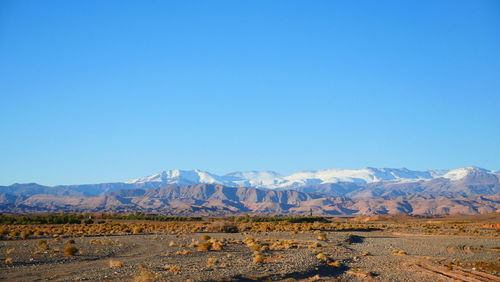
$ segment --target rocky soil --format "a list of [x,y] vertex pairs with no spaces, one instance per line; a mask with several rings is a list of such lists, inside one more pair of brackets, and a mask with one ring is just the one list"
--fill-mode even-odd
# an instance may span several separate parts
[[[82,280],[105,281],[163,280],[168,281],[220,281],[305,280],[328,281],[332,280],[351,281],[372,279],[387,281],[448,281],[452,279],[467,281],[488,281],[500,279],[498,273],[481,271],[466,265],[477,261],[496,262],[499,253],[500,239],[479,237],[403,234],[380,231],[368,232],[327,232],[327,241],[318,241],[317,234],[310,232],[295,234],[288,232],[270,232],[254,234],[196,233],[181,235],[137,235],[73,238],[74,244],[80,251],[74,256],[67,256],[63,252],[69,238],[59,239],[45,239],[49,245],[47,250],[40,249],[38,239],[0,241],[0,279],[11,281],[30,281],[41,280],[74,281]],[[255,251],[242,241],[250,237],[257,241],[263,246],[273,246],[273,243],[288,242],[288,247],[261,251],[263,263],[254,263]],[[189,245],[195,242],[204,243],[203,234],[222,241],[223,250],[200,251]],[[330,265],[317,258],[318,253],[324,254]],[[393,255],[392,251],[403,251]],[[116,266],[110,267],[110,260]],[[12,261],[5,263],[9,257]]]

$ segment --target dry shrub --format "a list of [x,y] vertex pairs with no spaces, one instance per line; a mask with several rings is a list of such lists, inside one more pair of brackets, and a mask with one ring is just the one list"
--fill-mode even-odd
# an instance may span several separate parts
[[393,250],[392,249],[391,254],[398,255],[406,255],[407,253],[405,251],[401,250]]
[[201,238],[201,240],[207,241],[211,239],[211,237],[210,236],[205,234],[206,235],[202,235]]
[[258,264],[264,263],[264,257],[260,254],[258,254],[254,256],[253,259],[253,263]]
[[214,241],[216,242],[212,242],[211,249],[215,251],[219,251],[223,250],[223,246],[220,242]]
[[342,265],[340,261],[334,261],[332,262],[327,262],[328,265],[336,268],[340,268]]
[[124,266],[122,265],[124,264],[120,261],[115,260],[111,259],[109,261],[109,267],[112,268],[116,268]]
[[321,241],[325,241],[327,240],[327,236],[326,233],[322,232],[320,232],[319,234],[318,232],[317,239]]
[[214,267],[217,262],[218,264],[218,262],[217,258],[208,258],[207,261],[207,267],[210,268]]
[[132,229],[132,233],[135,234],[139,234],[143,232],[143,228],[140,226],[133,226]]
[[319,242],[315,242],[313,243],[308,247],[313,248],[317,248],[322,246]]
[[361,254],[364,256],[369,256],[372,254],[368,251],[365,251]]
[[28,231],[22,231],[19,236],[20,236],[20,238],[24,239],[28,239],[30,235],[30,232]]
[[78,248],[74,247],[76,246],[71,245],[67,245],[64,249],[64,254],[68,256],[73,256],[78,252]]
[[324,253],[321,253],[317,254],[316,258],[325,262],[329,261],[328,260],[328,259]]
[[200,244],[197,248],[198,251],[207,251],[211,250],[212,246],[213,245],[209,242],[204,242]]
[[143,282],[156,281],[157,279],[157,274],[148,269],[146,265],[145,264],[141,264],[140,266],[139,264],[139,270],[135,276],[134,279],[134,281],[139,282]]
[[168,246],[172,247],[176,245],[177,244],[173,241],[170,241],[168,245]]
[[6,250],[6,254],[7,254],[10,255],[8,254],[13,254],[15,250],[15,248],[10,248]]
[[177,272],[181,271],[181,267],[180,266],[172,265],[164,265],[163,268],[169,271],[173,272]]
[[5,261],[6,264],[12,264],[13,263],[13,259],[9,257],[10,258],[6,258]]
[[226,256],[227,258],[231,258],[235,256],[234,255],[230,253],[229,252]]
[[66,244],[75,244],[75,240],[74,239],[70,239],[66,241]]
[[46,240],[40,240],[38,243],[38,248],[42,250],[47,250],[49,246],[48,245],[48,244]]
[[251,250],[255,251],[259,251],[260,250],[262,246],[258,243],[254,242],[252,242],[248,244],[248,246]]

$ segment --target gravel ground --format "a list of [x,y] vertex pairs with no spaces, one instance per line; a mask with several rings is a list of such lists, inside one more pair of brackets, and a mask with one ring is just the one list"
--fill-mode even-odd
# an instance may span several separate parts
[[[495,238],[438,236],[394,234],[382,231],[374,232],[328,232],[327,241],[317,241],[317,234],[311,233],[294,234],[287,232],[275,232],[255,234],[206,234],[196,233],[184,235],[132,235],[101,237],[84,237],[74,238],[74,245],[82,252],[72,257],[64,255],[62,251],[67,243],[68,238],[57,241],[53,239],[45,239],[49,246],[49,250],[39,250],[38,245],[39,239],[0,241],[0,279],[12,281],[29,281],[42,280],[75,281],[81,280],[100,281],[106,280],[133,281],[140,272],[143,278],[149,276],[155,280],[230,281],[280,280],[291,279],[361,281],[372,279],[386,281],[448,281],[454,275],[462,275],[459,280],[476,279],[483,281],[499,278],[467,269],[444,270],[443,265],[450,261],[460,262],[497,261],[500,240]],[[286,249],[263,251],[264,263],[253,263],[254,251],[245,244],[237,240],[244,240],[248,237],[252,237],[264,244],[293,239],[299,246]],[[201,235],[208,235],[219,240],[226,238],[222,251],[199,251],[188,245],[194,241],[201,241]],[[331,266],[316,258],[318,252],[324,253],[330,262],[339,261],[341,266]],[[123,263],[121,267],[110,268],[109,259]],[[180,267],[180,271],[171,271],[164,269],[165,265]],[[392,255],[391,250],[406,251],[406,255]],[[212,266],[207,266],[208,258],[214,258],[218,261]],[[321,243],[320,247],[307,247],[316,242]],[[13,259],[11,264],[2,262],[7,258]],[[189,250],[189,254],[178,254],[184,250]],[[171,240],[176,245],[170,246]]]

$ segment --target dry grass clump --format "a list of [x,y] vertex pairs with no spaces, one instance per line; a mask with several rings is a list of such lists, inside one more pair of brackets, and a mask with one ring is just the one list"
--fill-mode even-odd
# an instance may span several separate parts
[[223,250],[223,246],[220,242],[216,241],[215,241],[211,243],[211,249],[215,251],[219,251]]
[[321,241],[325,241],[327,240],[327,236],[325,232],[321,232],[317,234],[317,239]]
[[328,265],[336,268],[340,268],[342,265],[340,261],[330,261],[330,259],[323,253],[318,253],[315,257],[324,262]]
[[38,248],[42,250],[47,250],[49,248],[48,244],[46,240],[40,240],[38,243]]
[[163,267],[164,269],[169,271],[172,272],[177,272],[181,271],[181,267],[176,265],[164,265]]
[[70,239],[66,241],[66,244],[75,244],[75,240],[74,239]]
[[322,246],[319,242],[315,242],[313,243],[308,247],[313,248],[317,248]]
[[170,241],[168,245],[168,246],[172,247],[176,245],[177,244],[173,241]]
[[391,254],[396,255],[407,255],[407,252],[403,250],[393,250],[392,249]]
[[363,254],[361,255],[365,256],[369,256],[372,254],[368,251],[365,251],[361,253]]
[[252,262],[256,264],[260,264],[264,263],[265,260],[263,255],[261,254],[255,254],[252,261],[254,261]]
[[218,264],[218,259],[216,258],[210,257],[212,258],[208,258],[207,261],[207,268],[212,268],[214,267],[217,262]]
[[186,255],[190,254],[190,251],[185,249],[181,250],[183,251],[178,251],[174,254],[179,255]]
[[65,255],[69,256],[73,256],[78,252],[78,248],[74,247],[76,246],[71,245],[67,245],[64,249],[64,251],[63,251]]
[[20,236],[20,238],[24,239],[28,239],[30,235],[30,232],[28,231],[22,231],[19,236]]
[[139,234],[143,232],[143,228],[140,226],[133,226],[132,229],[132,233],[135,234]]
[[198,251],[207,251],[211,250],[212,246],[212,243],[208,242],[204,242],[200,244],[197,248]]
[[316,257],[316,258],[325,262],[329,261],[328,260],[328,259],[324,253],[318,253]]
[[327,262],[328,265],[336,268],[340,268],[342,265],[340,261],[334,261],[332,262]]
[[13,263],[13,259],[9,257],[10,258],[6,258],[5,261],[6,264],[12,264]]
[[8,254],[9,255],[14,253],[15,249],[16,248],[10,248],[6,250],[6,254]]
[[116,268],[121,267],[123,266],[123,262],[111,259],[109,261],[109,267],[112,268]]
[[134,281],[139,282],[143,282],[156,281],[158,277],[157,278],[157,274],[148,269],[146,265],[145,264],[141,264],[140,266],[139,264],[139,270],[135,276],[134,279]]
[[211,237],[210,236],[205,234],[206,235],[202,235],[201,238],[201,240],[207,241],[211,239]]

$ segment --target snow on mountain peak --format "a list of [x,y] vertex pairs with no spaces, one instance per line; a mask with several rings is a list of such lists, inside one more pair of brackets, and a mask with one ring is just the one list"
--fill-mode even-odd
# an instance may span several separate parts
[[440,177],[445,178],[452,180],[453,181],[461,180],[467,177],[472,174],[482,174],[487,173],[490,171],[474,166],[469,166],[467,167],[459,168],[451,170],[445,174]]
[[129,184],[138,184],[150,182],[155,182],[167,185],[212,184],[218,184],[235,187],[276,188],[281,188],[296,187],[306,185],[310,185],[345,182],[360,183],[368,183],[384,181],[397,181],[401,182],[416,181],[430,179],[444,175],[455,178],[459,177],[460,171],[450,175],[451,171],[447,173],[440,171],[414,171],[404,168],[397,169],[391,168],[375,168],[369,167],[361,169],[329,169],[313,171],[303,171],[284,176],[272,171],[258,171],[236,172],[231,173],[221,176],[197,169],[193,170],[167,170],[160,173],[128,181]]

